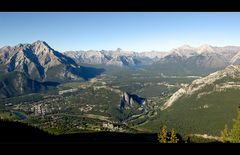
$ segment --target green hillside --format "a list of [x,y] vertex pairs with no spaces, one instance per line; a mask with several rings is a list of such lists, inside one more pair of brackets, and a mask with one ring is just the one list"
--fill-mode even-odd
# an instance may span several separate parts
[[[140,129],[154,131],[159,131],[159,128],[164,124],[171,128],[175,128],[178,132],[184,135],[193,134],[205,134],[217,136],[220,136],[220,132],[224,127],[225,124],[232,125],[232,119],[236,117],[236,109],[240,104],[240,90],[237,88],[229,88],[219,89],[229,83],[233,86],[238,86],[240,80],[238,74],[238,72],[234,72],[232,75],[224,76],[212,83],[206,85],[201,89],[197,91],[190,95],[186,95],[186,94],[181,97],[168,108],[162,111],[159,111],[157,116],[151,121],[139,127]],[[198,85],[193,85],[193,87],[198,87]]]

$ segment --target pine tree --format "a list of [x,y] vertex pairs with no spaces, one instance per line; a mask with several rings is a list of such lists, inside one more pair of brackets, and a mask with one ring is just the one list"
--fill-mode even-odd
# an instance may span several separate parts
[[171,132],[170,143],[178,143],[179,139],[177,137],[174,129],[172,129]]
[[223,142],[228,142],[229,140],[229,133],[227,124],[225,124],[225,127],[223,131],[221,131],[221,138]]
[[221,133],[221,137],[224,143],[225,142],[236,143],[240,143],[240,108],[238,108],[237,114],[237,118],[233,120],[233,126],[231,130],[229,131],[227,127],[227,125],[225,125],[225,127],[223,131]]
[[238,109],[237,115],[237,119],[232,120],[234,121],[233,128],[232,130],[231,128],[231,134],[230,135],[232,144],[233,143],[240,143],[240,109]]
[[162,128],[160,133],[158,133],[158,141],[161,143],[167,143],[167,127],[164,125]]

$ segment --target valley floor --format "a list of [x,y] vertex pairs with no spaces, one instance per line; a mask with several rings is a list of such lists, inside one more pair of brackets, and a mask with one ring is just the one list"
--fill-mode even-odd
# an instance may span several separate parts
[[[161,109],[164,103],[176,92],[181,88],[189,86],[193,80],[200,77],[192,76],[170,76],[160,74],[162,73],[149,75],[149,72],[137,71],[131,72],[127,70],[120,73],[108,72],[100,76],[87,81],[81,81],[67,82],[60,84],[57,88],[46,91],[7,98],[0,98],[0,118],[6,120],[22,122],[39,128],[49,133],[64,137],[64,135],[68,135],[67,138],[77,135],[81,139],[94,141],[94,137],[99,136],[100,140],[105,141],[111,141],[111,136],[121,140],[121,134],[124,142],[130,140],[132,135],[134,141],[156,141],[156,134],[160,131],[162,126],[166,125],[170,130],[175,129],[182,137],[184,141],[189,137],[195,137],[196,141],[203,141],[219,141],[220,132],[224,127],[225,124],[231,125],[232,121],[235,116],[236,107],[239,103],[239,92],[238,87],[221,91],[215,91],[215,85],[210,85],[195,94],[180,98],[171,106],[166,109]],[[120,110],[120,103],[122,92],[130,92],[146,99],[146,104],[142,106],[135,104],[130,106],[126,106],[124,110]],[[104,134],[108,136],[104,140]],[[87,133],[91,133],[88,138]],[[137,138],[140,134],[140,139]]]

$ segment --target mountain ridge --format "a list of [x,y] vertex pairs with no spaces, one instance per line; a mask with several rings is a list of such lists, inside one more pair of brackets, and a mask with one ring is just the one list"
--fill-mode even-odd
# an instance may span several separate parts
[[1,91],[0,97],[10,97],[18,95],[22,95],[26,93],[31,93],[38,92],[44,90],[48,90],[49,88],[56,87],[59,83],[71,80],[88,80],[99,75],[105,71],[105,70],[101,68],[87,67],[82,65],[78,65],[73,59],[57,51],[52,48],[44,41],[37,40],[39,41],[34,42],[31,44],[19,44],[13,47],[7,46],[0,48],[0,93]]
[[[198,92],[198,98],[206,94],[212,93],[212,91],[220,91],[225,89],[234,88],[239,89],[240,87],[240,83],[238,82],[234,82],[239,79],[238,78],[240,75],[240,65],[230,65],[224,69],[210,74],[208,76],[198,79],[195,80],[190,84],[186,86],[181,88],[177,91],[165,102],[161,108],[161,110],[164,110],[170,107],[182,97],[186,96],[190,96]],[[208,92],[199,92],[202,90],[208,86],[214,87]],[[216,82],[220,80],[224,81],[219,84],[218,85],[218,82]],[[225,79],[226,77],[226,81]]]
[[174,64],[178,64],[186,61],[186,65],[190,63],[198,67],[221,69],[231,64],[240,64],[240,57],[238,56],[240,52],[240,46],[231,46],[217,47],[206,44],[204,44],[198,47],[192,47],[188,45],[184,45],[173,49],[167,52],[154,51],[144,52],[138,52],[128,51],[121,50],[121,52],[114,51],[112,50],[108,51],[104,50],[99,51],[95,50],[87,51],[68,51],[64,52],[64,54],[74,59],[77,63],[96,64],[112,65],[117,66],[124,67],[145,66],[157,64],[168,64],[166,63]]
[[[7,46],[0,48],[0,70],[7,72],[19,71],[22,72],[32,79],[36,79],[42,81],[58,79],[60,80],[69,79],[75,79],[84,78],[84,69],[79,65],[71,58],[57,51],[52,48],[44,41],[37,40],[39,41],[34,42],[31,44],[19,44],[13,47]],[[50,70],[58,70],[53,74],[49,74]]]

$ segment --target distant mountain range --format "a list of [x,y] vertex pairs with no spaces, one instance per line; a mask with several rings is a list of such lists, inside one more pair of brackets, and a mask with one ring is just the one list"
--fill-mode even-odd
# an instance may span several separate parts
[[75,79],[80,75],[77,72],[80,67],[79,64],[105,65],[109,66],[110,65],[114,66],[129,67],[153,65],[174,64],[180,64],[203,67],[204,68],[223,68],[231,64],[240,64],[240,46],[213,47],[213,46],[205,44],[197,48],[192,47],[188,45],[184,45],[168,52],[155,51],[143,52],[139,52],[125,51],[121,49],[107,51],[105,50],[98,51],[94,50],[84,51],[69,51],[61,53],[53,49],[44,41],[37,41],[31,44],[19,44],[13,47],[7,46],[0,48],[0,69],[4,69],[9,72],[14,71],[20,71],[32,76],[38,77],[38,79],[46,79],[50,78],[48,74],[54,71],[54,68],[61,68],[61,71],[55,76],[62,79],[66,78]]
[[[136,52],[124,51],[119,48],[114,51],[108,51],[104,50],[100,51],[96,51],[92,50],[88,51],[70,51],[61,53],[53,49],[45,41],[37,41],[31,44],[19,44],[13,47],[7,46],[0,48],[0,91],[3,92],[4,96],[10,96],[14,94],[28,91],[33,92],[47,89],[53,86],[51,82],[62,82],[68,80],[77,80],[82,79],[87,80],[99,75],[105,71],[104,66],[123,67],[129,68],[136,67],[157,73],[172,74],[189,74],[193,75],[202,74],[207,74],[224,68],[229,65],[234,64],[232,65],[240,64],[240,47],[236,46],[216,47],[208,45],[203,45],[197,48],[191,47],[189,45],[185,45],[167,52],[149,51],[151,52]],[[101,65],[104,68],[95,67],[95,66]],[[90,64],[93,67],[86,67]]]
[[77,63],[96,64],[100,64],[120,66],[137,66],[152,65],[171,64],[175,64],[188,65],[200,67],[205,68],[223,68],[231,64],[240,64],[240,47],[236,46],[215,47],[208,45],[203,45],[197,48],[191,47],[188,45],[184,45],[180,47],[172,50],[168,52],[160,52],[155,51],[147,52],[132,52],[124,51],[120,49],[113,51],[104,51],[106,50],[98,51],[91,50],[89,51],[72,51],[64,52],[64,54],[74,59]]

